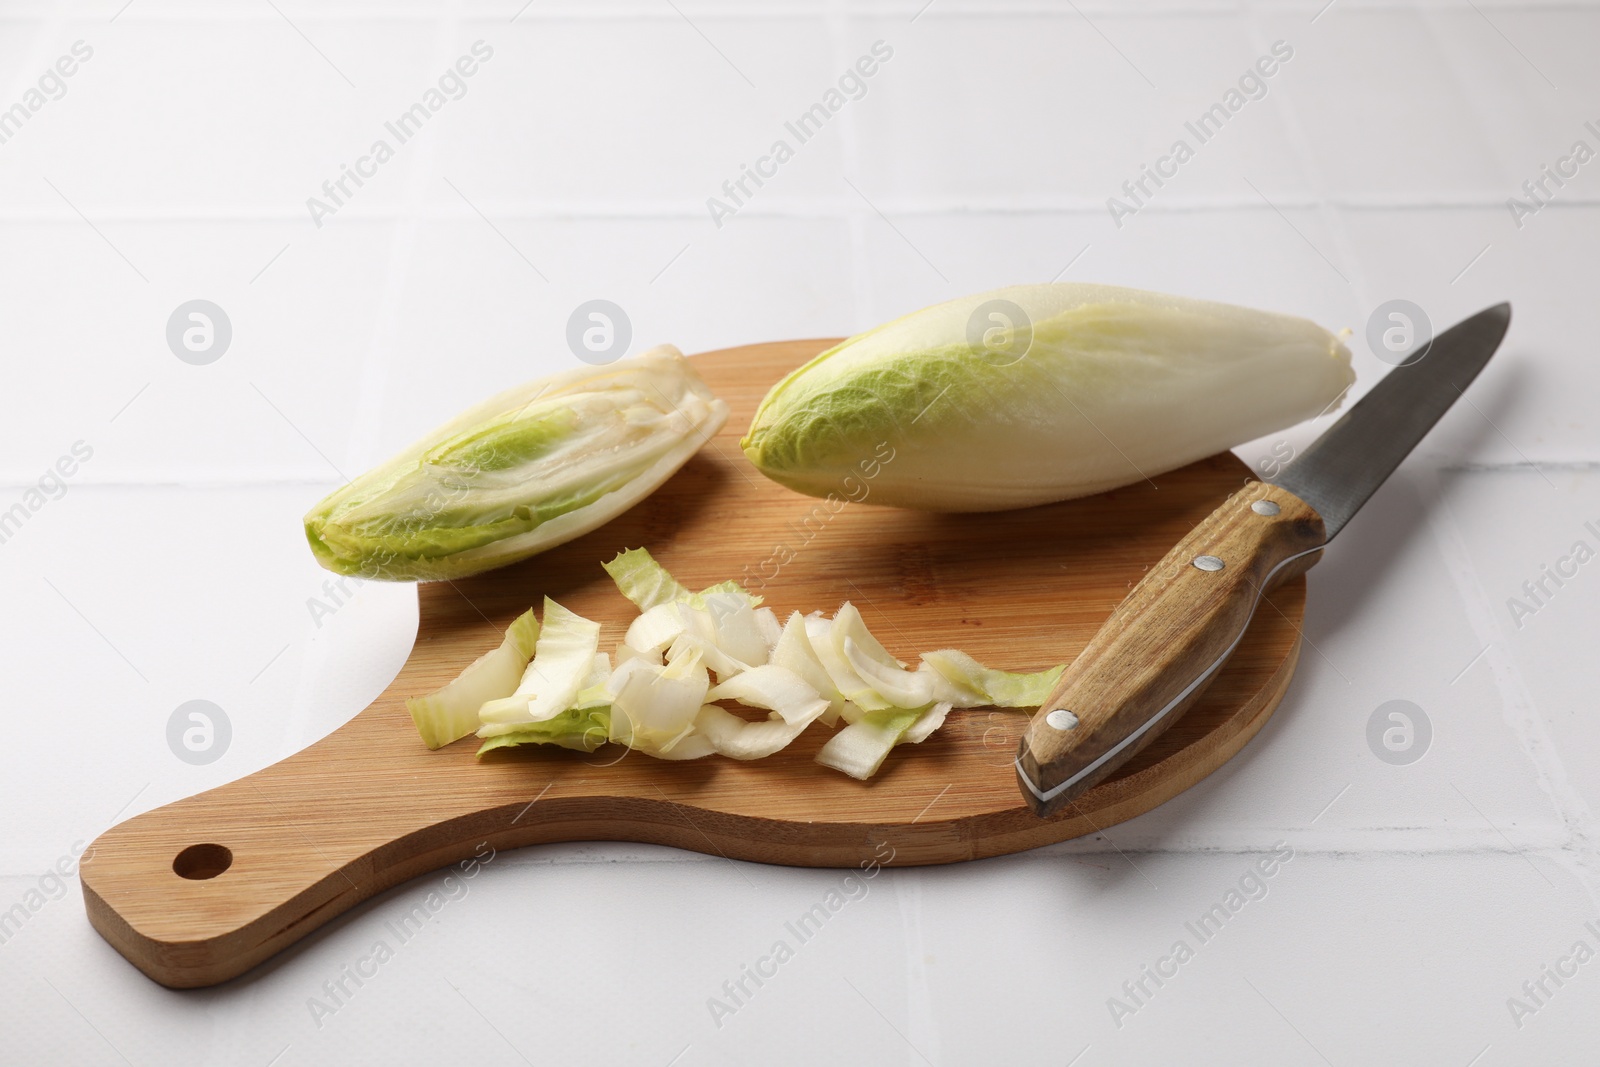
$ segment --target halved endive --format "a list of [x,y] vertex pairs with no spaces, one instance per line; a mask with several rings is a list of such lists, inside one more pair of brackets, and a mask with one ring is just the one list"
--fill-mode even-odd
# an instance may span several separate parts
[[664,345],[632,359],[601,367],[584,367],[513,388],[473,408],[395,457],[326,497],[304,519],[306,535],[318,562],[336,573],[389,580],[429,580],[461,577],[521,560],[595,529],[642,500],[678,470],[725,422],[727,411],[677,349]]
[[1108,490],[1188,464],[1331,410],[1354,379],[1348,350],[1334,334],[1303,318],[1130,289],[1077,283],[1017,286],[953,300],[902,317],[831,348],[779,382],[764,399],[742,444],[746,456],[767,476],[802,493],[928,510],[981,511],[1030,506]]

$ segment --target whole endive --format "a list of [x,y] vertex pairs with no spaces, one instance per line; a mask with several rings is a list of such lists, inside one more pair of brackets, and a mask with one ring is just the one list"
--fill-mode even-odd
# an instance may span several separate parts
[[334,572],[367,578],[409,580],[456,578],[518,561],[593,530],[642,500],[678,470],[725,422],[727,411],[677,349],[664,345],[632,359],[601,367],[584,367],[516,387],[474,407],[403,452],[326,497],[304,517],[305,533],[318,562]]
[[1118,287],[1063,283],[1019,286],[965,297],[919,311],[842,342],[783,379],[765,396],[741,445],[748,458],[769,477],[800,492],[932,510],[976,511],[1023,507],[1104,491],[1185,465],[1330,410],[1353,381],[1349,351],[1332,333],[1303,318]]

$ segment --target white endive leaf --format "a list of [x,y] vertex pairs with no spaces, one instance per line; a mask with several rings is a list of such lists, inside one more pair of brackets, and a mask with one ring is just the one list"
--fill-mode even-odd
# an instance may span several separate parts
[[480,657],[443,688],[423,697],[408,699],[406,703],[419,732],[429,748],[436,749],[475,732],[479,725],[479,710],[486,702],[509,696],[516,691],[520,679],[534,651],[540,628],[531,609],[517,619],[507,631],[501,645]]
[[726,680],[711,689],[707,697],[708,701],[733,700],[748,706],[772,711],[786,722],[803,726],[815,720],[828,710],[829,702],[800,676],[781,666],[767,664],[753,667]]
[[894,709],[869,713],[860,720],[843,727],[822,747],[816,758],[817,762],[863,780],[872,776],[879,768],[889,753],[907,731],[923,713],[922,709]]
[[825,702],[815,701],[810,717],[792,721],[777,717],[763,721],[749,722],[714,704],[704,705],[696,721],[696,733],[708,740],[716,752],[734,759],[750,760],[768,757],[783,749],[798,736],[826,707]]
[[953,706],[946,702],[938,702],[926,709],[905,732],[898,743],[920,743],[942,726]]
[[844,637],[843,651],[846,659],[861,677],[872,687],[875,692],[896,707],[909,708],[920,707],[932,702],[933,686],[928,677],[917,672],[904,670],[892,661],[886,663],[866,653],[853,637]]
[[703,705],[710,686],[709,677],[698,652],[691,652],[658,668],[635,661],[620,686],[613,682],[614,692],[611,721],[612,738],[652,754],[669,752],[692,732],[695,718]]
[[[834,687],[844,698],[864,711],[889,710],[893,705],[874,690],[869,682],[862,678],[844,654],[842,637],[835,633],[836,621],[807,617],[806,630],[813,650],[831,680]],[[847,603],[839,610],[842,614],[851,606]]]
[[511,732],[519,725],[551,719],[570,709],[595,667],[600,626],[566,609],[546,597],[543,623],[532,662],[528,664],[517,690],[512,696],[486,702],[479,710],[480,738]]

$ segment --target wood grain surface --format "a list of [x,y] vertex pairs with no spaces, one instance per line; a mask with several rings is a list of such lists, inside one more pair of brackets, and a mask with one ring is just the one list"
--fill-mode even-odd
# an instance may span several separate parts
[[498,849],[574,839],[652,842],[742,860],[806,866],[852,866],[871,857],[897,865],[939,864],[1018,851],[1090,833],[1148,811],[1200,780],[1240,749],[1275,709],[1295,669],[1305,586],[1299,577],[1273,592],[1233,657],[1192,710],[1116,774],[1052,817],[1040,818],[1022,801],[1012,766],[1028,715],[988,709],[959,711],[927,742],[896,749],[875,779],[861,783],[812,761],[829,731],[816,726],[778,756],[747,764],[715,756],[692,762],[664,762],[607,745],[592,755],[524,747],[476,760],[473,738],[431,753],[417,736],[403,700],[438,687],[498,640],[511,619],[546,595],[603,624],[602,648],[618,643],[633,612],[600,567],[620,550],[644,545],[691,588],[742,577],[779,612],[833,610],[850,599],[891,652],[909,661],[920,651],[957,646],[995,667],[1032,671],[1075,658],[1145,571],[1247,479],[1247,468],[1229,453],[1096,497],[1009,513],[937,515],[882,508],[854,501],[831,505],[771,484],[745,462],[736,445],[762,395],[781,375],[833,342],[814,340],[748,346],[697,356],[696,366],[733,412],[724,430],[660,491],[609,525],[525,563],[474,578],[419,586],[420,622],[415,647],[396,679],[367,709],[308,749],[242,779],[129,819],[97,838],[80,871],[86,905],[93,926],[141,971],[167,986],[205,986],[237,976],[356,904],[402,881],[469,857],[484,841]]

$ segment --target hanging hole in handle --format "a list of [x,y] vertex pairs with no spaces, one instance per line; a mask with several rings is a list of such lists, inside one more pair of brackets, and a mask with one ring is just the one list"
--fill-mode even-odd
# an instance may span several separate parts
[[180,852],[173,861],[173,870],[180,877],[191,880],[204,880],[214,878],[222,874],[231,866],[233,855],[227,847],[213,843],[204,843],[189,846]]

